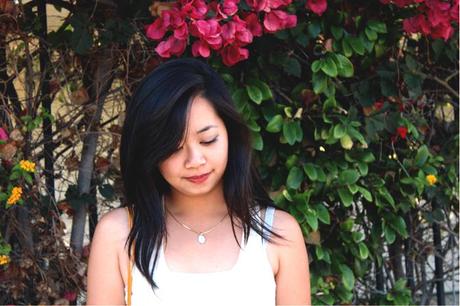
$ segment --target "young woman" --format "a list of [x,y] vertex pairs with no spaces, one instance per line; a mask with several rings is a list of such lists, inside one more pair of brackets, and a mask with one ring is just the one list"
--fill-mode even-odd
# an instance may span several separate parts
[[310,289],[307,253],[301,230],[295,219],[286,212],[276,209],[262,186],[252,162],[250,132],[235,109],[226,86],[220,76],[205,63],[194,59],[180,59],[169,61],[159,66],[140,84],[127,109],[120,148],[122,177],[124,182],[126,206],[107,213],[98,223],[92,243],[88,271],[87,304],[180,305],[310,305]]

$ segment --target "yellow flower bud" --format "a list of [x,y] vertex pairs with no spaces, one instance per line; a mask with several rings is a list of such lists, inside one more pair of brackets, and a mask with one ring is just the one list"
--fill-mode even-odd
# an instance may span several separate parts
[[431,175],[427,175],[426,178],[426,180],[428,184],[428,185],[432,186],[433,185],[437,182],[437,179],[435,175],[429,174]]

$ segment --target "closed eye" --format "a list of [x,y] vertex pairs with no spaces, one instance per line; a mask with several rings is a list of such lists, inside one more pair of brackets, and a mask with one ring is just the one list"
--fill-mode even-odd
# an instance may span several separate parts
[[215,138],[209,141],[206,141],[200,143],[203,144],[208,145],[213,143],[217,141],[218,137],[215,137]]

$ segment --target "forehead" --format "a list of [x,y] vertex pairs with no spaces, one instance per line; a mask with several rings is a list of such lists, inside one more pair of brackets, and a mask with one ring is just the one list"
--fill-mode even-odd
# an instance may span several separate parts
[[187,123],[187,129],[191,132],[195,132],[200,129],[210,124],[218,125],[222,122],[211,103],[208,99],[200,96],[196,96],[191,103]]

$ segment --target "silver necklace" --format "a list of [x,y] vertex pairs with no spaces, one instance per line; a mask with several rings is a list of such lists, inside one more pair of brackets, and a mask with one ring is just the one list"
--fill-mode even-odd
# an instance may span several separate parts
[[228,213],[224,215],[224,216],[219,222],[209,229],[205,231],[200,232],[193,229],[180,221],[166,208],[166,210],[176,222],[186,229],[195,233],[196,235],[197,233],[197,241],[199,244],[203,244],[206,243],[206,239],[205,235],[215,229],[219,224],[223,222],[223,220],[227,217]]

